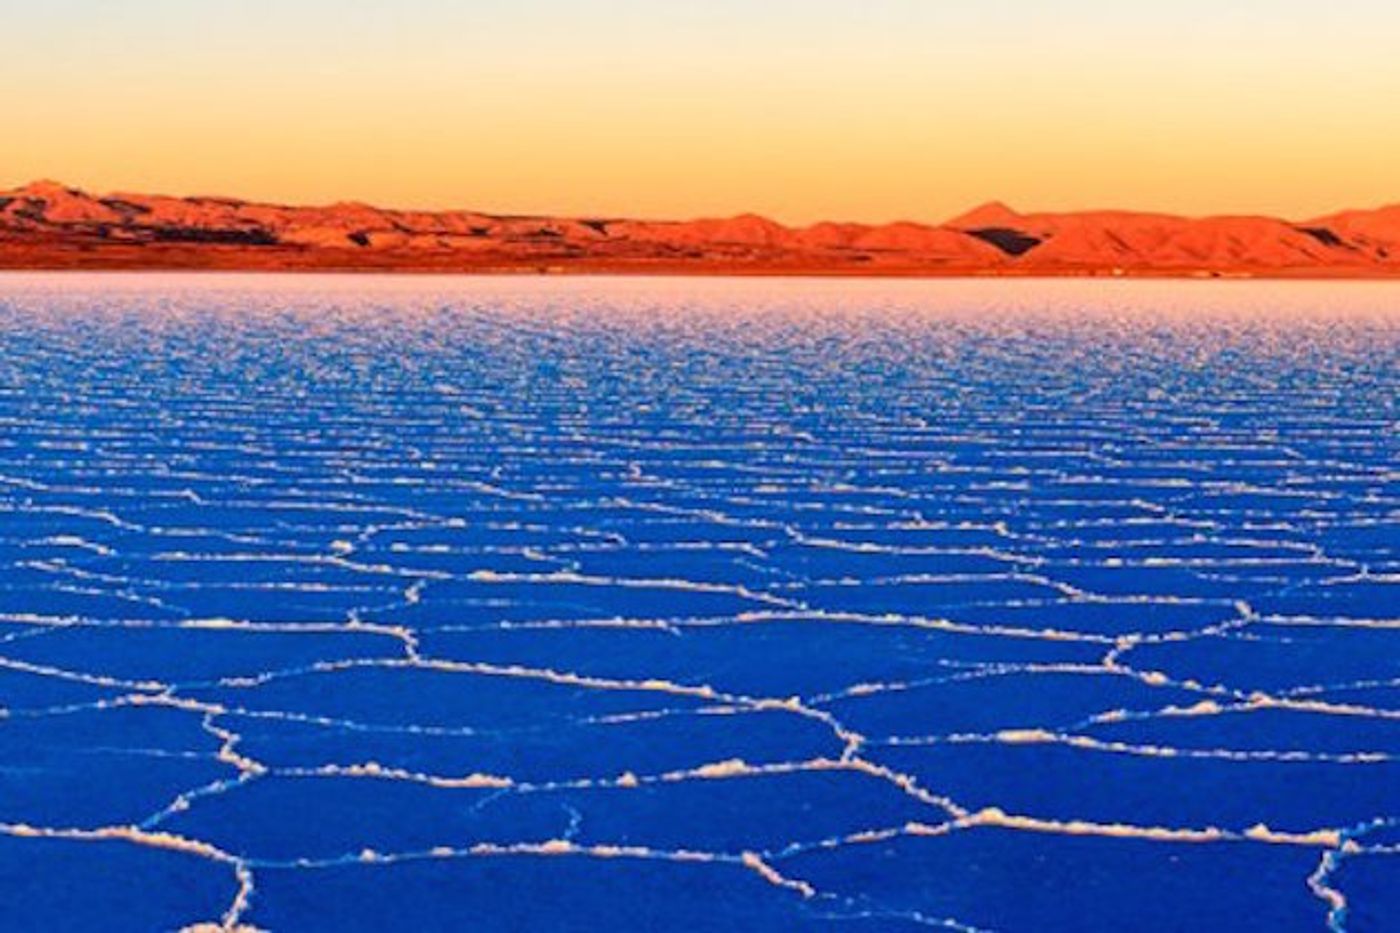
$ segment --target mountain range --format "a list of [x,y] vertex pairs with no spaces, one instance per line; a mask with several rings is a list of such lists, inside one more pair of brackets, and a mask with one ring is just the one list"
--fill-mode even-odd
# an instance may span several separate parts
[[942,275],[1065,275],[1360,277],[1400,276],[1400,206],[1342,212],[1299,222],[1260,216],[1191,217],[1127,211],[1023,213],[994,202],[937,225],[905,221],[880,225],[826,222],[795,228],[757,215],[683,221],[502,215],[472,211],[387,210],[355,202],[319,207],[277,205],[222,197],[180,197],[124,193],[101,195],[43,180],[0,193],[0,268],[458,271],[463,272],[638,272],[716,274]]

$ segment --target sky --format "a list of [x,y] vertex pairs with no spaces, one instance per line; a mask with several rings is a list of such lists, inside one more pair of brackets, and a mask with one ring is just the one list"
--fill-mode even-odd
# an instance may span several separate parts
[[1267,213],[1300,219],[1341,208],[1400,202],[1400,7],[1391,0],[977,0],[92,0],[6,1],[0,15],[7,47],[0,59],[0,188],[46,177],[95,190],[230,195],[302,204],[357,200],[395,207],[465,207],[502,212],[661,217],[725,216],[750,210],[785,220],[939,221],[991,199],[1025,210],[1118,207],[1189,213]]

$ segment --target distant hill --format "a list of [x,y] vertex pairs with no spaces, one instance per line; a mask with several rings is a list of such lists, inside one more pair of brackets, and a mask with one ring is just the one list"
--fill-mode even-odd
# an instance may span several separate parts
[[900,222],[882,225],[828,222],[793,228],[756,215],[683,221],[506,216],[464,210],[439,212],[388,210],[352,202],[319,207],[274,205],[219,197],[177,197],[123,193],[99,196],[54,182],[41,181],[0,193],[0,268],[331,270],[510,272],[639,272],[717,274],[1269,276],[1294,277],[1400,277],[1400,206],[1340,213],[1301,222],[1258,216],[1185,217],[1124,211],[1022,214],[1001,203],[990,203],[941,225]]

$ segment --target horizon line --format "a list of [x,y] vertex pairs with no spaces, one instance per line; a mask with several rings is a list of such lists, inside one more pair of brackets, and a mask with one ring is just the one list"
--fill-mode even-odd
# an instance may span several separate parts
[[1236,219],[1264,219],[1302,225],[1342,214],[1400,209],[1400,198],[1368,206],[1342,206],[1320,214],[1301,217],[1257,211],[1189,213],[1160,209],[1143,209],[1119,206],[1021,210],[996,197],[978,202],[944,220],[922,220],[911,214],[884,221],[852,220],[828,217],[806,222],[785,220],[755,210],[715,211],[680,217],[649,216],[643,213],[613,212],[563,213],[548,211],[528,211],[441,204],[431,207],[400,207],[352,197],[328,201],[289,201],[220,192],[177,193],[123,188],[104,191],[43,176],[7,189],[0,189],[0,194],[11,194],[37,188],[50,187],[98,199],[128,195],[189,201],[235,202],[246,205],[300,209],[332,209],[342,207],[361,207],[390,213],[477,214],[503,219],[557,218],[584,221],[632,221],[646,223],[691,223],[715,220],[729,221],[750,218],[798,231],[829,224],[878,228],[906,224],[943,228],[982,212],[999,211],[1020,218],[1104,215],[1131,215],[1193,221]]

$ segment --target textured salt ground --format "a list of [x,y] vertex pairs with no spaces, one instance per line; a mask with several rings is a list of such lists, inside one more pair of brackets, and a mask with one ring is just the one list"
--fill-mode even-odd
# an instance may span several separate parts
[[6,894],[0,901],[0,926],[12,930],[69,930],[99,928],[130,930],[176,930],[220,916],[237,892],[237,883],[223,866],[188,854],[138,846],[122,840],[64,840],[36,839],[0,834],[0,885]]
[[0,728],[0,753],[6,763],[0,770],[0,822],[72,827],[96,827],[137,823],[185,790],[235,775],[233,769],[217,760],[218,741],[200,728],[199,720],[170,708],[130,706],[116,709],[66,711],[47,716],[11,716]]
[[1072,728],[1077,722],[1101,712],[1194,704],[1201,694],[1169,687],[1147,686],[1136,679],[1108,674],[1097,668],[1064,671],[1048,668],[944,677],[935,682],[896,685],[884,690],[858,689],[852,694],[818,701],[844,724],[870,739],[985,733],[1029,729],[1052,730]]
[[1346,859],[1333,880],[1352,905],[1345,916],[1347,929],[1363,933],[1378,933],[1392,928],[1400,909],[1400,850],[1383,854],[1367,854]]
[[[722,932],[740,928],[786,930],[914,930],[927,924],[885,915],[863,921],[838,912],[831,916],[787,892],[777,890],[740,865],[639,858],[542,857],[525,854],[469,858],[428,858],[385,865],[350,863],[312,869],[269,869],[261,872],[262,889],[248,922],[270,929],[287,930],[329,928],[382,929],[399,927],[447,933],[478,922],[506,930],[552,929],[576,931],[611,929],[645,930],[669,927],[681,916],[687,929]],[[529,892],[527,896],[502,897],[502,892]]]
[[81,669],[92,675],[139,682],[196,683],[309,665],[328,659],[372,659],[401,650],[401,643],[391,635],[368,632],[326,631],[309,624],[300,631],[265,631],[232,629],[216,623],[191,623],[190,627],[72,626],[51,629],[5,645],[5,657],[32,664],[61,669]]
[[1186,631],[1204,631],[1218,628],[1220,624],[1241,621],[1240,606],[1236,602],[1187,599],[1159,602],[1128,599],[1101,599],[1090,602],[1062,597],[1014,605],[970,606],[956,607],[946,614],[951,620],[970,625],[1014,630],[1033,631],[1049,622],[1060,632],[1114,639],[1126,636],[1151,637]]
[[[1285,691],[1291,689],[1400,678],[1400,652],[1395,651],[1400,639],[1400,623],[1389,627],[1359,627],[1323,624],[1274,624],[1261,621],[1242,630],[1194,639],[1141,645],[1122,657],[1125,662],[1147,669],[1160,670],[1174,677],[1187,677],[1209,684],[1221,684],[1239,690]],[[1400,611],[1400,602],[1381,610],[1392,616]]]
[[[635,787],[585,786],[540,787],[504,794],[501,788],[443,787],[382,778],[276,777],[256,779],[159,822],[162,829],[211,841],[226,851],[255,860],[330,859],[367,848],[384,853],[426,851],[439,847],[467,848],[479,844],[545,843],[564,838],[583,846],[602,845],[638,846],[659,851],[690,849],[711,852],[767,851],[854,834],[873,826],[896,825],[941,815],[877,777],[855,772],[802,772],[798,771],[700,780],[662,780]],[[258,824],[259,813],[288,813],[288,819],[275,825]]]
[[[1002,829],[977,829],[931,838],[906,837],[875,844],[808,852],[778,862],[780,868],[809,879],[821,889],[863,898],[889,909],[956,917],[973,928],[1042,930],[1121,929],[1125,923],[1139,930],[1220,929],[1303,929],[1323,927],[1325,909],[1293,880],[1313,867],[1312,853],[1277,847],[1261,852],[1241,842],[1197,845],[1010,832]],[[1122,913],[1123,904],[1139,905],[1128,920]]]
[[420,648],[432,656],[470,658],[535,667],[566,661],[569,670],[605,677],[636,679],[654,676],[746,695],[787,697],[839,692],[854,685],[904,681],[959,672],[959,665],[1027,662],[1094,662],[1102,653],[1100,646],[875,623],[835,622],[816,617],[777,618],[741,623],[701,622],[672,624],[669,629],[590,626],[440,630],[423,634]]
[[1300,834],[1322,827],[1351,827],[1392,812],[1400,802],[1400,765],[1393,761],[1343,763],[1324,761],[1235,760],[1209,756],[1139,754],[1048,743],[957,742],[925,746],[895,746],[871,749],[869,757],[942,793],[971,809],[990,807],[1062,821],[1081,819],[1099,823],[1203,829],[1213,826],[1239,833],[1259,824]]
[[313,769],[324,764],[352,766],[368,762],[421,774],[457,777],[482,772],[532,782],[595,780],[616,781],[626,774],[662,774],[692,770],[709,764],[739,759],[758,767],[840,756],[842,745],[824,724],[775,711],[734,714],[665,713],[654,717],[562,725],[558,723],[468,734],[419,726],[378,727],[319,716],[314,712],[292,716],[234,714],[219,719],[242,737],[239,748],[270,767]]
[[562,926],[567,929],[1121,929],[1383,929],[1395,913],[1397,702],[1400,439],[1392,422],[1400,369],[1393,291],[1088,285],[824,287],[820,284],[419,282],[18,278],[0,295],[0,924],[9,929],[344,929]]
[[[1149,718],[1104,722],[1079,730],[1082,734],[1115,742],[1171,748],[1205,750],[1223,748],[1245,751],[1276,751],[1301,754],[1362,755],[1400,755],[1400,716],[1389,718],[1365,715],[1350,716],[1313,709],[1260,709],[1245,703],[1238,707],[1204,716],[1168,715]],[[1376,707],[1382,704],[1367,703],[1356,706]]]

